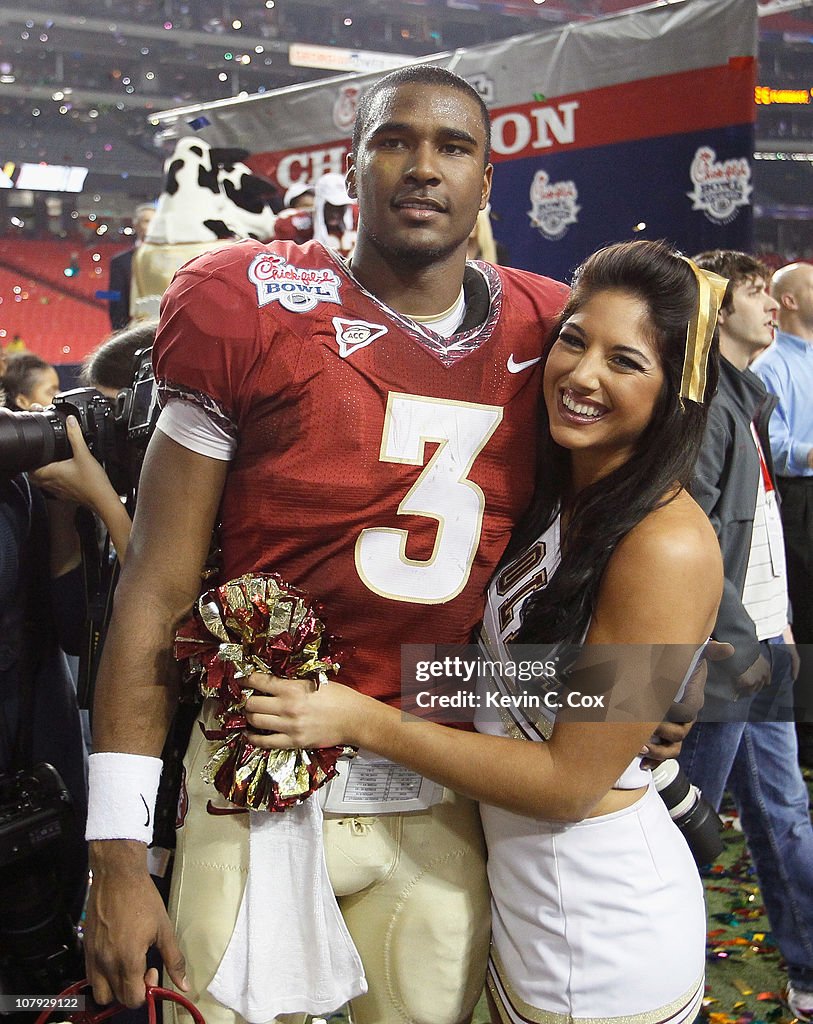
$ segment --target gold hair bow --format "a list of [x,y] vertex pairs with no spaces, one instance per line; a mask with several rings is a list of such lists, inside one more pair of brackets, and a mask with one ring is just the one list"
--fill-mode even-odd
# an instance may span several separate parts
[[723,301],[728,283],[728,279],[699,267],[689,258],[680,256],[692,269],[697,280],[699,290],[696,310],[688,325],[683,368],[679,394],[682,403],[683,398],[702,404],[706,386],[708,358],[718,314]]

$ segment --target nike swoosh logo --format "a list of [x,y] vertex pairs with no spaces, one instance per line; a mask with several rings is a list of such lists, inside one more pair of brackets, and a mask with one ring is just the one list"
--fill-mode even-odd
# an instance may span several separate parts
[[516,362],[512,352],[507,362],[507,368],[510,373],[519,373],[541,361],[542,356],[537,357],[532,359],[520,362]]
[[145,799],[143,795],[139,794],[145,809],[146,813],[146,820],[143,827],[149,827],[151,817],[149,808]]

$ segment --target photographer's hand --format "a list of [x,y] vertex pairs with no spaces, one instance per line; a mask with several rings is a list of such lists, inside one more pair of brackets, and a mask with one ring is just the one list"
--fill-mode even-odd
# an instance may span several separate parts
[[106,840],[91,843],[90,854],[93,879],[90,889],[85,930],[85,950],[87,977],[92,986],[95,1002],[104,1005],[116,999],[131,1008],[139,1007],[145,1002],[145,983],[147,979],[146,952],[152,945],[158,949],[173,984],[182,991],[190,991],[185,974],[185,962],[162,900],[147,870],[145,844],[124,840]]
[[130,518],[100,463],[96,460],[87,447],[79,424],[75,417],[69,416],[66,422],[67,432],[73,455],[70,460],[51,463],[30,473],[32,481],[49,494],[64,501],[71,501],[86,506],[102,520],[109,533],[119,559],[123,563],[130,534],[131,524]]
[[683,700],[672,704],[665,719],[658,727],[648,743],[639,753],[645,757],[641,765],[646,768],[653,768],[662,761],[678,757],[683,742],[691,729],[703,703],[703,693],[707,672],[706,664],[702,659],[695,669],[687,684]]

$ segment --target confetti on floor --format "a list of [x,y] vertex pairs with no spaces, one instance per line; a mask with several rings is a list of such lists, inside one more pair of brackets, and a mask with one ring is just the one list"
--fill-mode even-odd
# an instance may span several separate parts
[[[706,996],[700,1018],[712,1024],[790,1024],[795,1020],[783,1000],[787,977],[781,957],[772,940],[769,923],[762,903],[757,880],[733,804],[727,796],[721,812],[725,825],[725,848],[717,863],[703,873],[708,915]],[[813,771],[805,768],[804,773],[809,789],[813,790]]]

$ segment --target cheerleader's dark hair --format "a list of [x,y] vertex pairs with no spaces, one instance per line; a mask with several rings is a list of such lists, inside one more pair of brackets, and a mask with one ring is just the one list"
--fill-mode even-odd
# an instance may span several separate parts
[[[597,293],[606,290],[624,291],[643,302],[648,309],[651,338],[661,362],[665,380],[650,422],[640,437],[629,460],[577,494],[568,509],[568,523],[563,535],[560,565],[547,587],[536,592],[526,603],[517,642],[580,641],[593,614],[603,573],[618,542],[652,511],[664,503],[666,494],[689,485],[705,428],[708,404],[716,389],[719,372],[719,355],[716,328],[708,352],[701,402],[681,398],[687,347],[687,330],[697,319],[700,292],[696,268],[663,242],[640,240],[611,245],[590,256],[575,272],[571,296],[550,339],[543,362],[565,321]],[[541,402],[540,439],[534,500],[513,535],[502,563],[510,560],[542,534],[559,512],[570,485],[570,453],[552,440],[546,408]]]

